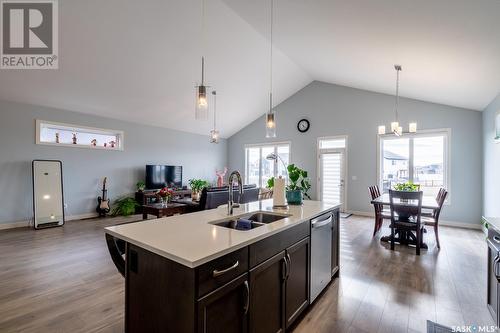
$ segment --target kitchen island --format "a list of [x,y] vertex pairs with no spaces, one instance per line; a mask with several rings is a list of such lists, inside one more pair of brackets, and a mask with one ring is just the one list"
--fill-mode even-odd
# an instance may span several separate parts
[[[311,221],[317,221],[318,226],[330,221],[328,233],[331,237],[328,257],[332,259],[327,283],[338,274],[339,235],[338,228],[338,216],[339,206],[316,201],[305,201],[302,206],[291,206],[285,210],[272,208],[272,199],[243,205],[235,209],[233,216],[227,217],[227,207],[106,228],[106,237],[112,258],[120,272],[125,276],[125,332],[273,332],[284,331],[293,325],[310,303],[311,273],[311,263],[319,253],[312,257]],[[230,221],[239,217],[248,218],[255,222],[250,230],[236,230],[229,228]]]

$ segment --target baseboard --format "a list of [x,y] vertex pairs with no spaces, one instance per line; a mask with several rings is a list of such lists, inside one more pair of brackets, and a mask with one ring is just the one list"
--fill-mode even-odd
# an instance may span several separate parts
[[[474,224],[465,223],[461,222],[442,220],[439,220],[439,225],[452,227],[470,229],[478,230],[482,230],[482,226],[480,223]],[[353,211],[352,210],[348,211],[348,212],[354,215],[366,217],[374,217],[374,212]]]
[[[25,227],[29,227],[33,226],[31,220],[24,220],[20,221],[4,223],[0,223],[0,230],[4,230],[9,229]],[[76,215],[68,216],[65,217],[65,221],[81,220],[86,219],[94,218],[98,217],[98,214],[94,212],[95,213],[89,213]]]

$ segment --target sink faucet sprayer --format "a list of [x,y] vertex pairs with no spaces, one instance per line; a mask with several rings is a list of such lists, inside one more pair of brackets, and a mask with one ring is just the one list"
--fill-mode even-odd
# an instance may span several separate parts
[[[228,215],[232,215],[233,213],[233,208],[235,208],[239,207],[239,202],[240,202],[243,195],[243,187],[242,183],[241,174],[237,171],[233,171],[229,176],[228,181],[229,187],[228,208]],[[234,203],[233,196],[233,179],[235,176],[238,183],[239,194],[238,203]]]

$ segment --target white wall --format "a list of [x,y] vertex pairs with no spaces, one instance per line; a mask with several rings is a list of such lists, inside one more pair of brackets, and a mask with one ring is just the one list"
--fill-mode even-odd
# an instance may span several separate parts
[[[317,168],[316,143],[318,137],[325,136],[348,135],[348,210],[372,213],[373,209],[369,202],[368,186],[377,184],[377,127],[381,124],[388,125],[394,118],[394,100],[393,96],[315,81],[280,104],[277,108],[277,137],[273,141],[291,141],[291,161],[309,171],[313,186],[310,193],[316,197],[316,172]],[[443,219],[455,222],[476,224],[480,222],[482,195],[482,139],[480,134],[482,130],[481,112],[403,98],[400,103],[401,123],[406,124],[410,121],[417,121],[420,129],[451,128],[451,204],[443,209]],[[265,139],[264,117],[261,117],[228,139],[228,152],[230,169],[244,170],[244,144],[270,141]],[[305,134],[299,133],[296,128],[298,120],[305,117],[311,121],[311,129]],[[354,175],[358,180],[351,180]]]
[[484,197],[483,212],[484,216],[493,217],[500,217],[500,143],[494,143],[495,131],[495,118],[497,113],[500,112],[500,93],[496,99],[492,101],[488,107],[483,112],[483,156],[484,160],[483,171],[483,199]]
[[[198,135],[151,126],[140,125],[122,121],[38,106],[0,101],[0,188],[3,196],[0,202],[0,223],[28,220],[32,215],[31,160],[36,159],[53,159],[62,160],[63,164],[65,202],[69,205],[65,214],[71,216],[95,212],[96,198],[100,193],[102,177],[107,176],[110,199],[134,192],[136,181],[144,180],[145,164],[159,164],[182,165],[184,184],[189,178],[198,177],[215,182],[215,169],[222,169],[227,163],[227,141],[223,140],[217,145],[208,143],[208,135]],[[111,151],[35,145],[35,119],[39,119],[95,127],[121,130],[125,131],[125,151]],[[151,118],[151,125],[156,122]]]

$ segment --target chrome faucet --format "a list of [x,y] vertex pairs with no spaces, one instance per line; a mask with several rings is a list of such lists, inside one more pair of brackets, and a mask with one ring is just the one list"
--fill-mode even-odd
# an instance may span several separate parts
[[[239,203],[243,194],[243,187],[242,183],[241,174],[237,171],[233,171],[229,176],[228,181],[229,187],[228,208],[228,215],[232,215],[233,213],[233,208],[235,208],[239,207]],[[233,179],[235,176],[238,183],[239,193],[239,198],[238,203],[234,203],[233,196]]]

